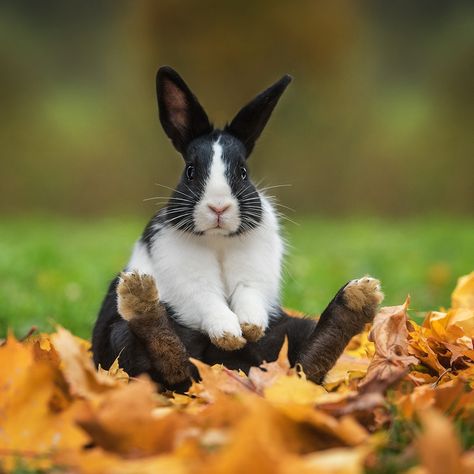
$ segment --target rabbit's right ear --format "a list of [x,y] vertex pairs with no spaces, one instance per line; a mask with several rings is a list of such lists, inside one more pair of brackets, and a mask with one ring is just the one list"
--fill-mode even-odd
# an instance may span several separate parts
[[251,153],[256,141],[262,132],[270,117],[273,110],[281,96],[292,79],[290,75],[286,74],[278,81],[258,95],[254,99],[241,109],[229,125],[225,126],[227,131],[242,141],[247,151],[247,157]]
[[165,132],[172,142],[175,147],[180,153],[184,154],[189,143],[195,138],[211,132],[213,128],[209,120],[205,111],[184,81],[175,70],[168,66],[163,66],[157,71],[156,82],[157,96],[160,121]]

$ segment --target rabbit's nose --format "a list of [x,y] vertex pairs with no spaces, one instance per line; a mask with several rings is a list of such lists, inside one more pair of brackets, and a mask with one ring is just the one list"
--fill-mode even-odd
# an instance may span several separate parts
[[222,215],[230,206],[230,204],[225,205],[220,207],[208,204],[209,209],[210,209],[218,216]]

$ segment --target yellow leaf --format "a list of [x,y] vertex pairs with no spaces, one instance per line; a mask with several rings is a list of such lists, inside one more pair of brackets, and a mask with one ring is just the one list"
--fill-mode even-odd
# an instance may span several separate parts
[[[80,403],[68,401],[64,404],[54,403],[61,390],[61,373],[47,362],[34,360],[32,345],[22,344],[11,336],[0,349],[0,450],[4,453],[11,453],[2,466],[6,469],[12,468],[17,457],[32,458],[32,466],[40,467],[34,462],[36,456],[48,455],[52,450],[78,448],[87,442],[88,438],[73,422]],[[45,468],[44,460],[40,466]]]
[[367,358],[354,357],[349,355],[345,352],[340,357],[333,368],[329,371],[324,380],[324,387],[331,391],[336,387],[342,384],[348,385],[351,380],[358,379],[364,377],[369,366],[370,360]]
[[311,382],[302,377],[298,377],[296,374],[292,376],[281,376],[274,381],[270,386],[264,389],[264,395],[266,399],[275,404],[282,403],[289,403],[307,405],[313,406],[321,395],[326,395],[327,391],[322,387]]
[[469,274],[459,278],[455,289],[452,294],[452,308],[465,308],[469,309],[474,310],[474,271]]
[[127,373],[119,366],[119,356],[118,356],[108,370],[104,370],[99,364],[98,372],[103,375],[111,377],[111,378],[121,382],[126,383],[129,381],[129,377]]

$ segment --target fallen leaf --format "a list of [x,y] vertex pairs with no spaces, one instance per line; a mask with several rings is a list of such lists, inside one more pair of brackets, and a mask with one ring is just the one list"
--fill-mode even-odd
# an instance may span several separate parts
[[426,471],[431,474],[463,474],[461,459],[461,450],[459,441],[452,424],[448,419],[439,412],[435,410],[426,410],[419,413],[423,429],[422,435],[418,438],[417,445],[421,460],[421,464],[425,467]]
[[88,441],[88,437],[74,424],[74,418],[80,403],[68,401],[62,408],[53,403],[58,394],[62,374],[58,369],[43,361],[35,361],[32,346],[20,343],[11,334],[0,350],[0,452],[5,454],[3,466],[6,470],[12,469],[18,457],[23,457],[31,460],[30,466],[46,468],[50,463],[42,458],[53,450],[74,448],[79,449]]
[[410,365],[418,363],[418,359],[410,355],[408,351],[407,309],[409,304],[408,297],[403,305],[383,308],[376,316],[374,320],[372,329],[369,335],[369,339],[375,343],[375,354],[367,370],[367,374],[360,384],[361,389],[367,385],[374,383],[378,385],[383,385],[385,380],[391,383],[400,375],[405,373]]
[[307,380],[303,377],[295,374],[292,376],[283,375],[272,381],[272,384],[264,389],[264,395],[266,399],[275,404],[284,403],[291,403],[301,405],[308,405],[313,406],[317,402],[318,398],[327,394],[327,391],[321,386],[313,383]]
[[109,451],[132,457],[136,457],[169,452],[175,447],[175,439],[178,432],[187,426],[187,415],[178,411],[168,411],[162,416],[154,410],[160,405],[165,406],[169,403],[157,394],[156,387],[147,377],[126,385],[122,385],[104,394],[100,398],[87,403],[77,418],[78,424],[88,433],[94,444]]
[[87,398],[91,398],[97,395],[113,388],[117,383],[113,378],[97,371],[94,366],[86,345],[82,344],[68,331],[58,326],[57,332],[51,336],[51,341],[54,348],[61,358],[61,368],[65,378],[69,384],[72,394]]
[[455,289],[452,294],[451,300],[452,302],[451,306],[455,309],[460,308],[465,308],[469,309],[474,310],[474,271],[469,274],[459,278]]
[[263,363],[260,367],[251,367],[247,378],[251,381],[257,392],[262,394],[266,388],[272,385],[279,378],[295,372],[290,366],[288,358],[288,340],[286,336],[285,339],[276,361]]

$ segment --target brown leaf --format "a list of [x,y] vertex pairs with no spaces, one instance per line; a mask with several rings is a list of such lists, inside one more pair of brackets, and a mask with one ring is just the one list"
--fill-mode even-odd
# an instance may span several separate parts
[[201,379],[200,383],[194,383],[188,392],[191,395],[196,395],[209,402],[213,402],[220,398],[224,394],[229,394],[241,392],[255,391],[255,388],[251,381],[242,372],[232,371],[219,364],[210,366],[196,359],[190,358],[190,361],[195,365],[199,372]]
[[291,368],[288,359],[288,340],[286,336],[285,339],[276,361],[272,362],[265,362],[259,367],[251,367],[248,377],[257,392],[263,394],[264,390],[275,382],[279,378],[295,372]]
[[372,329],[369,335],[369,339],[373,341],[375,345],[375,355],[367,370],[367,374],[360,384],[360,388],[372,384],[376,384],[382,389],[385,382],[391,384],[399,377],[406,372],[408,367],[412,364],[418,363],[418,359],[410,355],[408,351],[407,308],[409,303],[408,297],[403,305],[382,308],[376,316],[374,320]]

